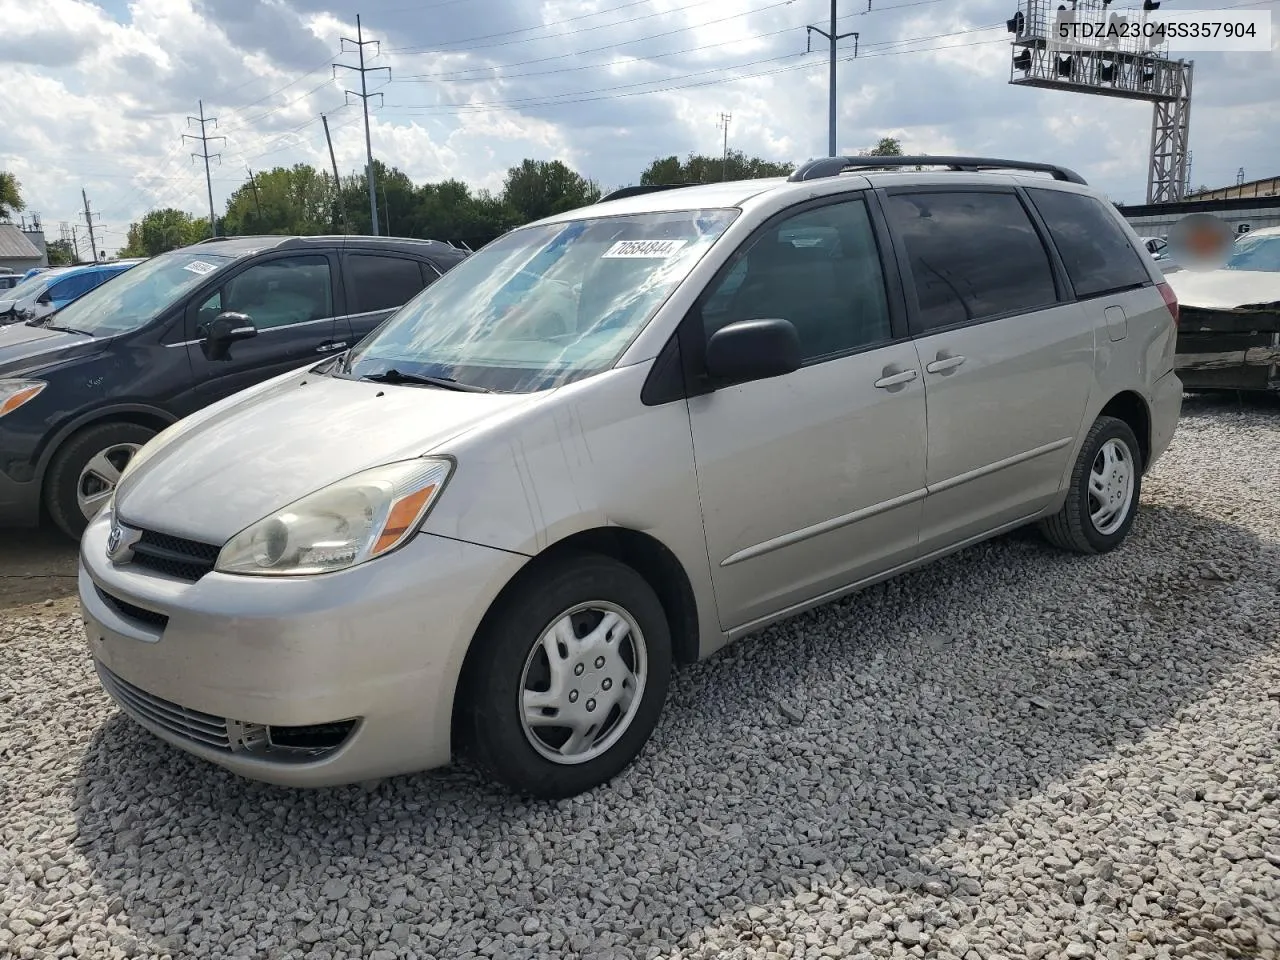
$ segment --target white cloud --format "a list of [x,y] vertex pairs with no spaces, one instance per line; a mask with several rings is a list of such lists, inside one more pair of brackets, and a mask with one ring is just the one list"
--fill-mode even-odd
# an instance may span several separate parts
[[[550,0],[537,4],[507,0],[414,4],[399,0],[368,0],[362,5],[365,35],[383,42],[377,64],[391,66],[394,82],[370,75],[386,98],[371,114],[374,154],[419,180],[453,178],[497,190],[507,169],[525,156],[562,159],[608,187],[632,182],[655,156],[720,152],[719,115],[728,111],[730,147],[776,159],[800,160],[825,153],[827,110],[825,40],[813,36],[815,51],[805,57],[806,23],[826,28],[827,0]],[[339,51],[339,38],[356,35],[350,7],[328,0],[159,0],[0,0],[8,67],[0,76],[3,128],[0,167],[17,173],[31,206],[50,224],[76,219],[85,187],[112,237],[153,205],[170,204],[205,213],[203,166],[191,163],[187,120],[201,98],[218,123],[214,191],[218,206],[253,170],[305,161],[328,170],[329,158],[318,114],[327,113],[342,173],[363,168],[364,139],[359,106],[344,104],[359,77],[328,65],[356,59]],[[852,152],[894,135],[910,150],[1011,156],[1063,162],[1115,197],[1138,202],[1145,193],[1150,106],[1008,85],[1008,34],[986,29],[1010,16],[1014,0],[875,0],[869,15],[860,0],[841,16],[840,31],[859,31],[859,57],[853,60],[851,38],[840,42],[839,144]],[[1242,165],[1250,177],[1276,174],[1274,145],[1280,141],[1280,53],[1197,56],[1192,132],[1195,182],[1228,183]]]

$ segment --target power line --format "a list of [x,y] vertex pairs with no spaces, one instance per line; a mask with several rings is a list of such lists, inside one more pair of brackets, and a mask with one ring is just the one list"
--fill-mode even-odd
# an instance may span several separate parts
[[200,126],[200,135],[183,134],[184,139],[198,140],[201,144],[201,152],[192,154],[193,159],[202,158],[204,162],[209,205],[211,236],[217,237],[217,219],[213,200],[212,181],[210,170],[210,159],[220,159],[220,154],[210,155],[208,151],[209,140],[221,140],[225,143],[226,137],[219,135],[211,137],[207,135],[207,125],[211,124],[217,129],[217,118],[205,118],[202,99],[199,103],[200,113],[198,117],[187,116],[188,125],[198,122]]
[[346,91],[347,96],[355,96],[361,98],[363,110],[367,159],[367,179],[371,209],[372,232],[374,236],[379,236],[379,223],[370,129],[368,110],[368,101],[372,96],[382,97],[382,93],[368,93],[366,79],[368,73],[386,70],[389,81],[391,77],[390,67],[366,67],[364,51],[365,46],[371,45],[375,47],[375,57],[380,51],[379,41],[364,41],[360,16],[356,16],[357,40],[341,37],[341,44],[350,43],[355,47],[359,57],[359,67],[339,63],[333,65],[334,77],[339,67],[359,72],[360,76],[360,92]]

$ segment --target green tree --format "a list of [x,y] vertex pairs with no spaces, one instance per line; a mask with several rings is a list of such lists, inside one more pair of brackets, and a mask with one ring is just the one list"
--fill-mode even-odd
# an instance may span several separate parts
[[54,267],[69,266],[75,263],[74,249],[70,240],[59,240],[49,241],[46,247],[47,258],[49,266]]
[[130,223],[126,246],[118,252],[121,257],[148,257],[200,241],[209,235],[208,219],[195,217],[187,212],[173,208],[149,211],[139,222]]
[[513,211],[522,224],[597,202],[601,195],[599,186],[573,170],[559,160],[545,161],[526,159],[519,165],[509,169],[504,184],[503,197],[507,206]]
[[903,154],[900,139],[889,137],[882,137],[875,146],[867,150],[860,151],[860,156],[902,156]]
[[641,185],[663,185],[685,183],[700,183],[788,176],[796,167],[791,163],[770,161],[757,157],[748,157],[740,151],[730,151],[724,157],[690,154],[683,163],[675,156],[655,159],[642,174],[640,180]]
[[290,168],[280,167],[254,175],[253,181],[242,185],[229,196],[222,224],[227,235],[245,235],[262,234],[315,235],[329,232],[333,229],[335,194],[331,177],[306,164],[297,164]]
[[20,184],[15,175],[5,171],[0,171],[0,220],[8,220],[12,215],[26,208],[20,192]]

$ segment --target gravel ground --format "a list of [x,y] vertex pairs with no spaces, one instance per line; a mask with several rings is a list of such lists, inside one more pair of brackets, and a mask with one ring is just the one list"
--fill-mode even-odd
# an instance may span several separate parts
[[74,617],[21,607],[0,619],[0,956],[288,958],[620,957],[751,958],[1280,957],[1280,408],[1190,400],[1175,444],[1144,489],[1145,508],[1126,547],[1102,559],[1066,558],[1017,533],[766,632],[678,675],[661,729],[637,765],[611,786],[561,804],[529,805],[496,793],[464,769],[324,792],[292,792],[242,781],[166,747],[117,714],[93,680]]

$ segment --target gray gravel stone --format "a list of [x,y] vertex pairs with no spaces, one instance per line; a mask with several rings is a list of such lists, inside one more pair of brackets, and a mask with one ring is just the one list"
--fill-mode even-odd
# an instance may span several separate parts
[[662,723],[640,760],[605,789],[550,805],[504,796],[463,768],[332,791],[288,791],[241,780],[165,746],[116,713],[95,680],[75,617],[0,610],[0,956],[268,960],[543,957],[709,960],[1158,958],[1280,955],[1280,778],[1276,750],[1280,647],[1280,410],[1205,399],[1188,402],[1174,445],[1143,483],[1144,506],[1128,544],[1103,557],[1066,557],[1017,532],[750,637],[676,676]]

